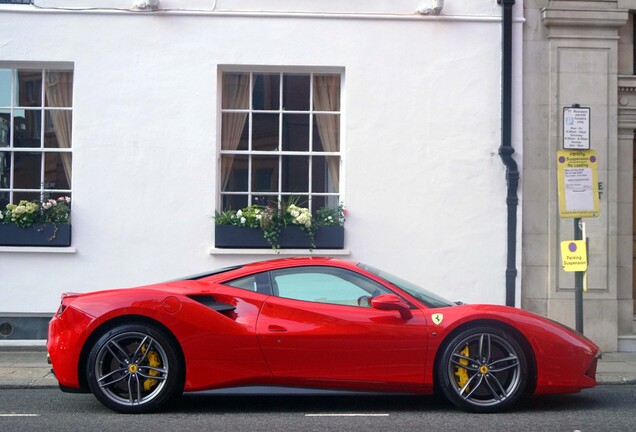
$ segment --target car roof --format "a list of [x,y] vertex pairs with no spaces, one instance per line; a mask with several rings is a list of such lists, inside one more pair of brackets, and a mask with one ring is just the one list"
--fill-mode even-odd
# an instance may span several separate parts
[[197,280],[205,278],[210,280],[225,280],[228,276],[232,277],[250,274],[279,268],[305,266],[308,265],[327,265],[339,267],[351,268],[356,266],[357,262],[328,257],[296,257],[280,258],[268,260],[251,262],[244,264],[227,267],[211,271],[180,278],[179,280]]

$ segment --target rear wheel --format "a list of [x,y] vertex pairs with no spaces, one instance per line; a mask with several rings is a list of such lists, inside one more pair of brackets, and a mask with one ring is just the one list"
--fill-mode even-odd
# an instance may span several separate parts
[[87,376],[89,385],[94,395],[106,406],[116,411],[127,413],[138,413],[154,411],[166,405],[182,394],[183,388],[183,367],[171,340],[160,329],[144,324],[130,324],[115,327],[107,332],[95,343],[90,352],[87,364]]
[[439,386],[446,397],[455,405],[469,412],[496,412],[510,407],[522,396],[526,386],[528,371],[527,361],[523,350],[513,336],[507,332],[494,327],[481,327],[464,331],[453,338],[445,347],[437,368],[437,378]]

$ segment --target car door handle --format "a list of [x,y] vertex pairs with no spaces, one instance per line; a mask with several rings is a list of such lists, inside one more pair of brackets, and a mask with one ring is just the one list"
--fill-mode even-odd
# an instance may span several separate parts
[[268,329],[272,332],[286,332],[287,330],[287,329],[281,326],[277,325],[269,325]]

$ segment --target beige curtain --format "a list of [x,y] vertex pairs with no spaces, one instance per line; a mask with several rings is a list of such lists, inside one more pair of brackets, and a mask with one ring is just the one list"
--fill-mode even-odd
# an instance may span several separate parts
[[[314,109],[317,111],[339,111],[340,107],[340,77],[336,75],[316,75],[314,78]],[[326,152],[335,152],[339,151],[339,130],[340,128],[339,115],[333,114],[316,114],[316,122],[320,138]],[[327,157],[327,163],[332,181],[333,190],[337,192],[339,189],[339,165],[340,159],[336,157]]]
[[[45,90],[48,107],[72,107],[73,72],[68,72],[47,72]],[[72,112],[65,110],[48,110],[51,115],[57,141],[59,148],[71,148],[72,118]],[[66,178],[68,185],[71,185],[71,155],[68,153],[60,153],[61,158]]]
[[[223,76],[222,101],[222,108],[229,109],[245,109],[249,108],[250,85],[250,78],[249,74],[228,74]],[[236,150],[239,145],[241,137],[248,115],[246,112],[227,112],[222,114],[221,146],[222,150]],[[224,155],[221,162],[222,170],[221,177],[222,190],[226,190],[227,184],[229,180],[234,159],[234,155]]]

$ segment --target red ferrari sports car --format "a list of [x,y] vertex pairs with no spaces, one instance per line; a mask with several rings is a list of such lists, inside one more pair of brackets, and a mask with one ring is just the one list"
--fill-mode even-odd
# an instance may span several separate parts
[[364,264],[328,258],[289,258],[231,267],[175,281],[134,288],[79,294],[63,293],[60,308],[50,323],[47,347],[54,372],[63,391],[93,393],[107,408],[126,413],[150,412],[165,406],[185,392],[249,385],[286,386],[430,394],[437,390],[458,407],[472,412],[494,412],[510,407],[525,394],[548,394],[576,392],[596,385],[595,377],[599,348],[591,341],[567,327],[520,309],[500,306],[455,304],[400,278]]

